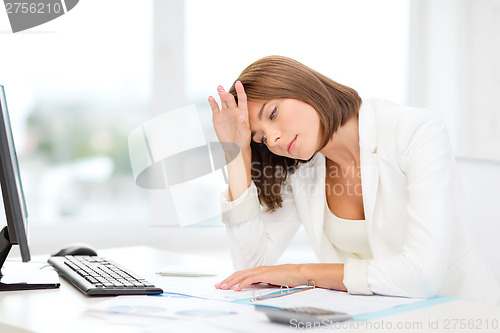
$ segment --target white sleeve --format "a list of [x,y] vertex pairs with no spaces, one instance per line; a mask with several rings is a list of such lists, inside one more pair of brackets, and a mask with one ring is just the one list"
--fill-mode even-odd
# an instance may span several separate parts
[[[393,257],[368,260],[348,260],[344,266],[344,283],[349,292],[355,294],[377,294],[410,297],[433,297],[444,280],[451,250],[451,238],[453,231],[453,178],[454,159],[445,124],[437,115],[414,129],[407,147],[399,159],[401,171],[406,175],[408,196],[407,210],[409,218],[405,242],[402,253]],[[403,131],[412,131],[412,128],[404,128]]]
[[229,202],[227,190],[221,196],[222,214],[222,219],[225,224],[234,268],[238,270],[251,268],[263,265],[270,265],[275,264],[286,248],[299,228],[300,223],[290,185],[286,181],[282,189],[282,207],[277,209],[273,212],[267,212],[260,208],[256,187],[253,181],[249,188],[236,200]]

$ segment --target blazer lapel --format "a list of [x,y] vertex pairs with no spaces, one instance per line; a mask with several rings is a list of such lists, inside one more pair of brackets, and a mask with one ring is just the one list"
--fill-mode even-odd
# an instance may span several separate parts
[[311,163],[311,165],[305,166],[306,170],[297,170],[298,174],[291,178],[294,182],[294,196],[298,213],[303,223],[303,226],[310,240],[316,254],[320,257],[320,252],[323,231],[324,217],[325,187],[325,159],[324,155],[318,152]]
[[360,151],[361,177],[363,201],[365,217],[367,224],[369,241],[372,239],[371,235],[373,226],[373,216],[379,180],[379,174],[377,156],[377,137],[375,111],[369,103],[363,102],[359,115],[359,139]]
[[326,161],[324,155],[318,152],[318,157],[315,166],[316,175],[317,179],[315,179],[314,183],[317,189],[310,192],[310,209],[311,221],[317,221],[316,223],[312,223],[311,230],[315,239],[314,244],[318,247],[314,250],[321,254],[322,240],[323,242],[324,224],[325,201],[326,197],[325,189]]

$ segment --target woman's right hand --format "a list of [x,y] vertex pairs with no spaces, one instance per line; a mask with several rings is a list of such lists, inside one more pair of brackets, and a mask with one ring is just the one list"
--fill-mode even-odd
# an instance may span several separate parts
[[220,97],[222,110],[211,95],[208,100],[213,113],[213,124],[219,141],[224,147],[226,143],[238,145],[244,154],[250,152],[250,146],[251,134],[248,117],[247,99],[243,85],[239,80],[235,84],[238,100],[238,105],[232,94],[225,92],[222,86],[218,86],[218,92]]

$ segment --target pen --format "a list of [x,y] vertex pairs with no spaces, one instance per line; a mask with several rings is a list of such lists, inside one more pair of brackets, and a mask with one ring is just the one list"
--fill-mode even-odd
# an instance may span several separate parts
[[[281,286],[281,289],[279,293],[274,293],[262,296],[258,296],[251,298],[251,302],[259,301],[269,299],[280,297],[288,295],[295,293],[313,289],[315,288],[315,283],[313,280],[309,280],[307,286],[307,287],[289,290],[291,289],[286,285]],[[287,290],[285,291],[282,289],[286,288]]]
[[196,272],[186,272],[168,271],[160,271],[162,272],[157,272],[155,273],[162,276],[181,277],[200,277],[217,276],[217,274],[210,273]]

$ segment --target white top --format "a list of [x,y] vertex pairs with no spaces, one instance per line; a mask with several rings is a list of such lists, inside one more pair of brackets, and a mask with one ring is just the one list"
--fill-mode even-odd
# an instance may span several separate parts
[[338,217],[329,209],[328,204],[325,199],[325,213],[324,230],[331,243],[337,248],[345,252],[354,254],[357,257],[361,259],[368,259],[373,257],[369,246],[366,221],[364,220],[349,220]]

